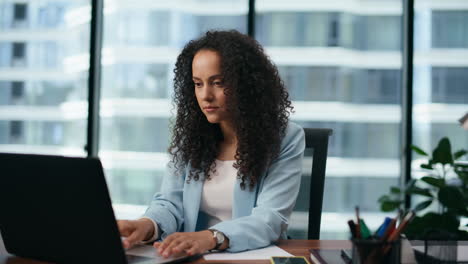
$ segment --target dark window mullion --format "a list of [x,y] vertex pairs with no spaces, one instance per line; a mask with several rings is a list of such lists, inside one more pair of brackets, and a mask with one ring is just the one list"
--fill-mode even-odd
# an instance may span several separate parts
[[248,8],[249,8],[248,12],[247,21],[247,34],[252,37],[255,38],[255,18],[256,14],[255,11],[255,0],[249,0],[248,4],[249,4]]
[[101,69],[101,57],[102,39],[103,17],[103,0],[92,0],[90,28],[90,53],[88,85],[88,110],[87,143],[85,148],[88,157],[97,157],[99,144],[99,115],[100,91]]
[[[403,15],[402,19],[403,31],[402,70],[402,98],[401,143],[402,154],[401,159],[401,176],[400,180],[403,187],[411,178],[411,167],[412,155],[410,147],[412,143],[412,121],[413,99],[413,62],[414,16],[414,0],[403,0]],[[410,208],[411,204],[410,195],[405,195],[405,208]]]

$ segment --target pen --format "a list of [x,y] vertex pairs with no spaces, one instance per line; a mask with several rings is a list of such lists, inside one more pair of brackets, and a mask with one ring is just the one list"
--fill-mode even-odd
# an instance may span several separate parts
[[413,219],[415,216],[415,215],[414,211],[409,211],[411,212],[408,212],[398,227],[395,231],[391,233],[388,239],[389,242],[396,240],[396,239],[406,227]]

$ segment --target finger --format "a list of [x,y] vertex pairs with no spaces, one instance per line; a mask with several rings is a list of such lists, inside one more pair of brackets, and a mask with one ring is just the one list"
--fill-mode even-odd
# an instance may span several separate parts
[[193,242],[195,243],[192,243],[191,247],[185,250],[186,254],[190,256],[192,256],[196,254],[200,254],[202,253],[198,244],[199,243]]
[[118,221],[117,222],[119,231],[122,236],[126,236],[130,235],[132,231],[131,224],[126,220],[120,220]]
[[169,244],[173,242],[173,240],[180,236],[177,234],[179,233],[175,233],[170,235],[166,238],[159,244],[158,251],[159,254],[162,254],[165,249],[166,249]]
[[184,242],[184,240],[180,238],[176,239],[175,239],[166,246],[164,250],[163,250],[161,255],[163,255],[165,257],[171,256],[173,252],[172,250],[179,245]]
[[174,247],[173,247],[171,251],[173,254],[177,254],[185,251],[185,249],[187,249],[191,248],[191,240],[190,242],[186,241],[183,241],[177,245]]
[[140,232],[136,231],[134,231],[125,239],[124,240],[124,247],[127,249],[134,245],[137,242],[142,240]]

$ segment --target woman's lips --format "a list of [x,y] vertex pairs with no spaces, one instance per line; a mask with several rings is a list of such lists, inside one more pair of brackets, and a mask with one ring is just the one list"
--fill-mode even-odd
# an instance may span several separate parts
[[211,112],[215,111],[220,107],[206,107],[203,109],[207,112]]

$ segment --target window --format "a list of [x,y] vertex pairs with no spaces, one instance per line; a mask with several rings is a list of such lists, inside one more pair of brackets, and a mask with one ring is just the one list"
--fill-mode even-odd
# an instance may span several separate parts
[[468,83],[468,67],[460,68],[462,67],[432,67],[432,95],[433,97],[432,102],[437,103],[468,104],[468,98],[467,94],[468,88],[466,84]]
[[[289,1],[282,3],[263,0],[257,2],[258,22],[256,26],[257,37],[278,67],[281,76],[290,93],[295,111],[291,119],[305,127],[326,127],[335,130],[330,138],[325,187],[321,237],[325,239],[348,238],[348,232],[344,219],[351,218],[354,205],[360,205],[366,219],[375,219],[369,223],[375,229],[381,222],[377,200],[380,195],[388,190],[389,186],[397,184],[399,179],[399,136],[401,80],[401,66],[397,64],[389,64],[385,58],[389,56],[392,60],[401,61],[401,33],[400,13],[391,11],[382,5],[373,10],[361,2],[359,7],[348,1],[338,1],[340,5],[332,10],[324,10],[322,6],[302,1]],[[308,176],[304,173],[300,201],[292,215],[291,228],[293,238],[306,238],[305,212],[308,205]],[[394,11],[401,7],[400,1],[387,1]],[[351,63],[375,59],[377,61],[371,65],[364,65],[360,63]]]
[[15,120],[10,122],[10,137],[12,142],[17,143],[21,143],[21,141],[23,137],[23,127],[24,123],[21,121]]
[[432,27],[432,48],[468,48],[468,10],[440,10],[434,9],[432,12],[432,21],[427,21]]
[[[89,25],[83,26],[83,20],[90,12],[84,7],[89,6],[90,1],[84,0],[63,1],[59,0],[46,0],[42,1],[0,1],[0,33],[2,37],[8,33],[12,37],[2,38],[0,45],[0,102],[3,110],[0,114],[0,152],[28,152],[60,155],[61,154],[85,156],[84,149],[86,134],[85,122],[87,118],[87,57],[89,41],[81,35],[89,35]],[[47,29],[47,34],[40,33],[42,29]]]
[[[446,5],[435,6],[430,9],[422,7],[415,9],[415,40],[419,41],[415,47],[415,58],[420,59],[415,62],[413,81],[414,100],[413,111],[413,132],[414,144],[427,151],[431,151],[442,137],[448,136],[452,143],[452,149],[466,148],[468,139],[468,133],[459,126],[458,121],[467,111],[468,97],[467,89],[468,77],[468,61],[460,58],[468,54],[468,7],[464,5],[459,6],[447,1]],[[413,160],[420,159],[419,155],[413,155]],[[414,4],[417,8],[421,0],[417,0]],[[435,60],[432,58],[441,58]]]
[[27,4],[19,3],[15,3],[13,7],[13,17],[14,21],[21,21],[26,20],[27,16]]
[[[102,59],[103,63],[102,69],[101,90],[100,143],[99,156],[103,162],[113,202],[120,204],[129,204],[136,208],[147,205],[155,192],[159,190],[166,164],[169,159],[167,153],[170,137],[170,121],[174,113],[171,103],[173,71],[176,58],[182,47],[190,40],[198,37],[206,31],[212,29],[236,29],[246,34],[247,8],[249,3],[245,0],[236,0],[232,1],[195,1],[198,6],[190,5],[181,10],[179,2],[170,2],[161,6],[157,1],[136,5],[128,1],[121,1],[109,12],[105,12],[103,51]],[[112,5],[112,1],[104,4]]]
[[22,43],[17,42],[13,43],[13,58],[16,59],[24,59],[25,57],[25,43]]
[[12,93],[11,91],[12,98],[17,99],[22,97],[24,93],[24,82],[12,82]]

